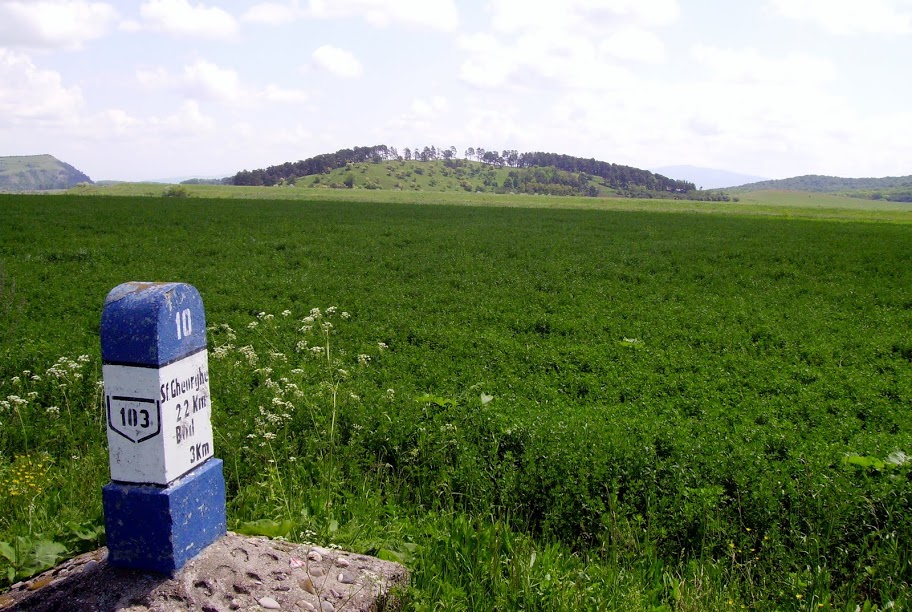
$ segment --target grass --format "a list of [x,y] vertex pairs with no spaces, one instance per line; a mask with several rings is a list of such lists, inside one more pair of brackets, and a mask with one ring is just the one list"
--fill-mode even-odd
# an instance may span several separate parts
[[898,211],[894,223],[851,222],[883,218],[869,211],[847,211],[839,223],[748,214],[672,212],[677,202],[659,202],[657,210],[522,208],[523,198],[481,198],[431,206],[389,202],[370,190],[327,192],[370,201],[205,199],[191,185],[192,198],[0,196],[0,270],[17,307],[1,311],[3,328],[17,329],[0,351],[0,478],[39,464],[26,495],[0,491],[0,542],[63,542],[70,552],[83,545],[76,535],[101,523],[99,488],[108,480],[99,394],[98,325],[104,294],[125,280],[181,280],[199,287],[208,312],[216,455],[225,459],[231,527],[288,534],[405,561],[414,578],[405,600],[412,609],[704,609],[845,610],[909,606],[912,471],[904,453],[912,453],[912,271],[906,263],[911,230]]
[[[469,193],[463,191],[432,193],[412,191],[349,189],[311,189],[298,186],[266,187],[207,185],[186,185],[189,197],[213,199],[283,200],[305,202],[354,202],[384,204],[403,204],[538,209],[557,209],[691,213],[756,216],[795,219],[810,219],[898,223],[912,223],[912,207],[899,203],[864,201],[849,197],[815,193],[776,191],[747,193],[739,202],[713,202],[602,197],[598,198],[517,194]],[[138,196],[161,197],[168,186],[154,183],[119,183],[111,186],[84,186],[71,189],[70,195],[100,196]]]

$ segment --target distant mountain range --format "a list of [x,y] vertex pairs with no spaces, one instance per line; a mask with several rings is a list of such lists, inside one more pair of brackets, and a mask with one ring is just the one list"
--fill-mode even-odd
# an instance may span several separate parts
[[57,159],[50,154],[43,155],[0,157],[0,191],[14,192],[65,189],[70,188],[81,182],[93,183],[87,175],[72,166]]
[[698,167],[687,165],[675,165],[656,168],[651,171],[674,179],[683,180],[694,183],[698,188],[707,189],[714,189],[725,188],[770,180],[766,177],[760,177],[723,170]]

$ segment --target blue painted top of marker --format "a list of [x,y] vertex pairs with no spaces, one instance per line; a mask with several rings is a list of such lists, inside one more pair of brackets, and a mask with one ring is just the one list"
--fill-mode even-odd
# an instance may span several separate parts
[[205,316],[201,296],[194,286],[182,283],[128,282],[115,287],[106,297],[101,320],[101,337],[102,359],[105,364],[110,364],[158,368],[188,356],[206,348],[206,331]]

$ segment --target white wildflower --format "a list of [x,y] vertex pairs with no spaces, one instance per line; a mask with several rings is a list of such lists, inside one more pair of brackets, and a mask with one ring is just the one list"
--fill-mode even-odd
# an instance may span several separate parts
[[384,342],[383,343],[382,341],[377,343],[378,348],[381,352],[387,349],[388,349],[388,345]]
[[46,413],[51,415],[58,416],[59,416],[60,411],[59,407],[55,406],[51,406],[51,407],[46,408]]
[[257,321],[252,321],[247,325],[248,329],[253,329],[257,327],[258,323]]
[[335,306],[331,306],[326,309],[326,313],[327,315],[331,315],[333,314],[337,311],[337,307]]
[[281,315],[284,317],[287,317],[291,315],[292,314],[290,310],[286,309],[287,310],[282,311]]
[[359,365],[364,366],[368,365],[371,360],[370,356],[366,354],[359,354],[358,357],[358,361]]
[[351,317],[350,313],[343,311],[340,316],[341,316],[342,319],[347,320]]

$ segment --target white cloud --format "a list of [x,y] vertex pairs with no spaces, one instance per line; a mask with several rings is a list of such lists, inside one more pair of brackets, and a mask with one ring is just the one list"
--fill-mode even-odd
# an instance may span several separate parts
[[249,21],[277,25],[301,18],[324,19],[360,18],[377,27],[386,27],[395,25],[449,31],[454,30],[459,24],[459,15],[454,0],[310,0],[305,7],[299,0],[292,0],[285,2],[266,1],[252,6],[244,15],[244,19]]
[[422,117],[434,117],[445,111],[449,108],[449,104],[446,98],[442,96],[434,96],[429,99],[418,98],[412,101],[411,110],[414,115]]
[[489,5],[493,28],[499,32],[512,33],[531,29],[542,30],[596,30],[627,25],[646,27],[666,26],[674,22],[680,14],[677,0],[564,0],[558,3],[551,0],[490,0]]
[[309,93],[304,90],[291,88],[293,89],[282,88],[270,83],[259,95],[260,98],[268,102],[292,104],[303,103],[309,101],[310,97]]
[[86,42],[106,35],[113,27],[118,17],[116,9],[108,3],[77,0],[57,0],[21,1],[0,0],[0,43],[10,46],[18,46],[32,48],[77,48]]
[[164,129],[167,133],[184,137],[188,135],[198,135],[212,131],[215,127],[215,120],[201,112],[198,102],[192,100],[186,100],[174,114],[161,118],[154,117],[149,120],[149,124],[153,127]]
[[491,0],[488,5],[491,21],[491,32],[459,37],[459,46],[469,54],[460,67],[459,74],[461,79],[476,87],[489,89],[506,88],[525,90],[553,89],[557,87],[582,90],[599,89],[617,89],[631,79],[624,63],[632,62],[661,63],[665,58],[665,43],[650,29],[671,24],[679,15],[677,0],[568,0],[561,2],[542,0]]
[[250,7],[241,18],[246,21],[271,25],[277,25],[286,24],[296,20],[304,16],[305,12],[299,6],[297,2],[284,3],[278,2],[263,2]]
[[206,60],[198,59],[192,63],[184,66],[181,74],[173,74],[161,67],[137,70],[136,77],[140,84],[150,90],[173,91],[193,100],[208,100],[236,106],[252,106],[259,102],[284,104],[305,102],[309,99],[309,94],[302,89],[286,88],[271,84],[259,91],[244,86],[237,72],[229,68],[225,68]]
[[175,75],[160,67],[152,69],[141,69],[136,72],[137,79],[141,85],[151,89],[176,91],[188,97],[232,103],[242,101],[244,94],[237,71],[221,67],[207,60],[199,59],[185,66],[181,74]]
[[564,89],[580,90],[599,89],[618,89],[629,80],[628,72],[599,49],[593,41],[585,37],[555,32],[544,38],[537,32],[530,32],[508,42],[488,34],[479,34],[459,38],[459,46],[470,54],[460,67],[459,77],[468,83],[480,88],[521,90],[526,91]]
[[773,59],[762,56],[756,49],[739,50],[723,49],[707,45],[699,44],[692,47],[692,54],[695,59],[709,68],[718,78],[731,82],[756,83],[791,83],[797,85],[804,85],[831,80],[836,77],[836,68],[831,62],[804,54],[791,54],[780,59]]
[[150,0],[141,4],[140,13],[143,20],[143,26],[148,29],[180,36],[220,39],[234,37],[239,29],[236,19],[230,14],[218,7],[210,7],[201,3],[193,5],[187,0]]
[[633,26],[626,26],[612,33],[598,46],[601,51],[619,59],[639,61],[657,64],[663,62],[665,58],[665,48],[663,43],[657,35],[647,30]]
[[324,71],[343,78],[355,78],[360,77],[363,73],[363,67],[358,59],[350,52],[331,45],[323,45],[314,51],[312,55],[312,59],[316,67]]
[[912,4],[907,0],[768,0],[773,9],[782,16],[799,21],[809,21],[834,34],[856,34],[860,33],[877,34],[905,34],[912,33]]
[[218,100],[228,102],[236,102],[241,100],[244,94],[238,74],[235,70],[220,67],[214,63],[203,60],[197,60],[192,64],[185,66],[183,72],[183,81],[186,93],[191,97]]
[[41,69],[35,65],[29,57],[21,53],[0,48],[0,124],[38,123],[43,124],[58,124],[70,120],[78,114],[83,104],[83,97],[78,87],[65,87],[60,74],[54,71]]

